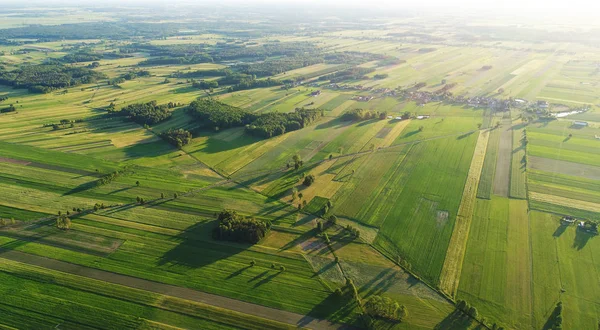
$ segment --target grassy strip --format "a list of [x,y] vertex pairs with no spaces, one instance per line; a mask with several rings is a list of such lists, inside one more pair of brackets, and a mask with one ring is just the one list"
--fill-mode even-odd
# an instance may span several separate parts
[[454,229],[451,237],[446,256],[440,277],[440,286],[441,290],[454,297],[457,292],[470,229],[470,224],[473,216],[476,200],[476,191],[482,171],[485,156],[489,138],[489,131],[483,131],[479,135],[472,160],[457,216]]

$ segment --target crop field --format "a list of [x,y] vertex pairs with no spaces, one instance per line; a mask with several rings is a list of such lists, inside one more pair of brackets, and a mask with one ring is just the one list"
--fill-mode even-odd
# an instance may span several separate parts
[[495,172],[498,154],[498,146],[500,134],[500,130],[495,129],[490,132],[482,171],[477,192],[477,198],[490,199],[494,185]]
[[496,316],[495,322],[510,321],[511,328],[520,328],[529,327],[532,313],[531,278],[530,250],[529,233],[526,202],[493,196],[490,200],[478,199],[471,225],[458,293],[459,298],[479,303],[484,309],[484,313]]
[[[593,260],[592,255],[598,250],[598,242],[593,236],[577,229],[573,226],[567,227],[560,225],[558,216],[540,212],[532,212],[530,216],[531,220],[533,258],[534,318],[536,327],[540,327],[547,321],[548,317],[557,301],[563,301],[565,312],[565,326],[572,328],[588,328],[597,326],[598,311],[595,307],[598,303],[598,286],[582,281],[578,275],[588,269],[597,267]],[[595,274],[588,278],[593,283],[597,275]]]
[[[181,9],[167,17],[142,9],[109,15],[101,11],[56,8],[1,14],[0,35],[0,299],[0,328],[64,329],[339,329],[346,325],[365,329],[366,302],[375,296],[388,297],[409,310],[402,322],[374,321],[375,329],[492,329],[494,323],[507,329],[549,329],[557,302],[563,302],[563,329],[595,329],[600,321],[600,266],[594,259],[600,248],[598,235],[560,222],[564,215],[581,221],[600,222],[600,58],[587,41],[531,41],[534,28],[517,41],[513,27],[477,19],[467,30],[453,29],[451,21],[376,18],[371,21],[337,17],[317,29],[296,12],[287,24],[256,13],[205,12],[199,18]],[[455,309],[461,299],[479,311],[474,319]],[[232,210],[230,224],[220,218]]]
[[456,219],[446,256],[440,277],[440,286],[443,291],[451,295],[456,295],[457,290],[462,267],[472,219],[476,202],[476,195],[484,163],[490,132],[484,131],[479,134],[476,146],[473,154]]

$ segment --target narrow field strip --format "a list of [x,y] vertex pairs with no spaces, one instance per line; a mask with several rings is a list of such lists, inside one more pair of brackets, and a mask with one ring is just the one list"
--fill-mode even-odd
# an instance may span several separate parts
[[463,262],[466,249],[470,226],[475,206],[477,189],[481,175],[490,133],[489,131],[483,131],[479,135],[470,167],[458,212],[457,217],[446,255],[440,277],[440,286],[441,290],[450,295],[455,296],[458,289]]
[[552,195],[530,191],[529,193],[529,197],[534,200],[538,201],[567,207],[580,209],[593,212],[600,212],[600,204],[596,203],[573,199]]

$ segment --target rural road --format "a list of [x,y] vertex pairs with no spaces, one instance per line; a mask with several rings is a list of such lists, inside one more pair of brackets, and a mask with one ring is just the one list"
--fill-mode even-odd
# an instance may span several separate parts
[[0,248],[0,258],[2,258],[71,274],[90,278],[120,285],[152,292],[197,302],[277,321],[299,327],[320,330],[351,330],[356,328],[347,325],[334,323],[326,320],[318,319],[299,314],[263,306],[203,292],[187,288],[161,283],[87,267],[13,250],[9,250]]

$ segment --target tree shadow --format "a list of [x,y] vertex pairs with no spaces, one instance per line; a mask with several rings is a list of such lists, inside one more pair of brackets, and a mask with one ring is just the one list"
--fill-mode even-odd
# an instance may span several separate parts
[[66,196],[82,192],[89,190],[98,186],[95,180],[93,181],[87,182],[75,187],[68,191],[62,194],[64,195],[61,196]]
[[[197,223],[189,227],[175,238],[180,242],[176,246],[162,255],[158,262],[158,266],[169,265],[177,265],[192,268],[198,268],[212,264],[217,261],[225,259],[242,252],[247,249],[248,245],[244,244],[230,243],[221,243],[211,239],[212,231],[215,225],[215,221],[207,221],[205,222]],[[238,272],[243,272],[246,268]]]
[[584,248],[588,242],[594,235],[585,232],[584,230],[577,228],[576,230],[576,234],[573,245],[573,248],[580,250]]
[[297,245],[302,243],[315,236],[316,229],[312,229],[314,230],[309,230],[287,243],[282,247],[278,250],[283,251],[284,251],[292,248]]
[[474,131],[472,131],[461,135],[457,137],[457,140],[460,140],[468,137],[474,133]]
[[282,273],[279,271],[274,271],[276,272],[262,279],[253,285],[253,288],[257,288],[272,281],[274,279]]
[[249,283],[257,280],[263,277],[269,273],[269,270],[266,270],[261,273],[260,273],[247,281]]
[[417,130],[412,131],[407,133],[402,136],[402,138],[407,138],[417,134],[421,131],[417,129]]
[[326,265],[313,274],[312,278],[313,277],[316,277],[321,275],[325,273],[332,268],[337,266],[337,263],[334,261],[332,261]]
[[352,124],[352,121],[344,120],[343,121],[340,117],[333,119],[323,123],[317,125],[315,128],[317,130],[325,129],[334,127],[339,126],[347,126]]
[[555,324],[556,322],[556,318],[559,312],[558,307],[555,307],[549,315],[547,320],[542,328],[544,330],[549,330],[554,329]]
[[553,237],[559,237],[567,230],[565,229],[569,226],[561,225],[555,230],[554,234],[553,232]]
[[367,283],[363,284],[358,290],[362,295],[366,297],[370,296],[375,289],[376,287],[376,283],[381,280],[385,277],[391,272],[394,271],[390,268],[387,268],[382,271],[374,277],[370,279]]
[[439,330],[464,330],[469,329],[472,324],[473,320],[458,310],[455,310],[445,318],[438,324],[433,328]]
[[[296,325],[299,328],[315,328],[312,324],[324,322],[331,327],[333,322],[340,322],[343,320],[348,318],[351,314],[356,313],[357,305],[354,299],[352,299],[347,295],[340,297],[333,293],[312,308]],[[345,326],[341,326],[340,329],[353,329],[353,327]],[[317,320],[319,319],[323,319],[323,321]]]

